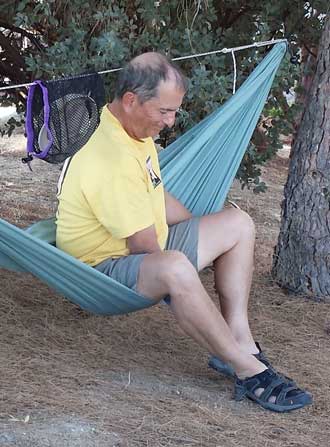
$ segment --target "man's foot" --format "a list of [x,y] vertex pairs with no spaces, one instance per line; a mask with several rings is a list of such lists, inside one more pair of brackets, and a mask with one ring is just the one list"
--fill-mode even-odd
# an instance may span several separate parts
[[266,370],[249,378],[243,379],[236,378],[235,385],[235,392],[234,396],[235,400],[239,401],[247,397],[260,405],[266,409],[277,412],[287,412],[301,408],[312,403],[312,395],[309,393],[299,388],[293,383],[289,382],[282,376],[273,370],[267,369]]
[[[233,367],[216,356],[210,356],[208,362],[208,366],[213,369],[222,374],[228,377],[237,378]],[[255,358],[265,365],[268,369],[274,370],[270,363],[270,362],[262,350],[259,343],[255,342],[258,352],[257,354],[253,354]]]
[[[231,378],[237,379],[237,376],[232,366],[227,363],[223,361],[217,356],[209,356],[208,366],[221,374]],[[286,381],[293,386],[297,386],[293,379],[283,374],[280,374],[271,364],[258,342],[255,342],[256,348],[260,351],[256,354],[252,354],[255,358],[265,365],[269,370],[275,372]]]

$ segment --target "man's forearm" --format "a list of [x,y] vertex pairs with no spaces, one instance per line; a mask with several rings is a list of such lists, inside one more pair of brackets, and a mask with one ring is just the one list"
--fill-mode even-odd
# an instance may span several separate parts
[[153,253],[162,251],[158,243],[154,244],[146,243],[137,244],[133,243],[128,243],[128,246],[130,254],[152,253]]
[[131,236],[127,238],[127,244],[130,254],[148,253],[152,253],[162,251],[157,239],[156,231],[154,225],[153,225],[145,229],[137,232]]
[[171,225],[179,223],[192,217],[192,213],[177,199],[165,190],[165,199],[166,215],[167,225]]

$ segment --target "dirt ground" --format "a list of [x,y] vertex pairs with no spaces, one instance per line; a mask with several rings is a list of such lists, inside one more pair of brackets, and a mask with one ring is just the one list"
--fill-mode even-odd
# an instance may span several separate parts
[[[311,407],[285,415],[268,412],[250,401],[236,402],[232,399],[233,382],[207,368],[207,354],[181,332],[166,305],[159,305],[151,309],[126,316],[103,317],[87,314],[68,302],[30,275],[0,270],[0,355],[0,447],[41,447],[133,447],[138,446],[161,447],[169,446],[252,447],[329,447],[330,427],[329,411],[330,335],[330,309],[329,304],[286,295],[273,281],[269,273],[280,220],[280,205],[288,164],[287,153],[283,153],[265,166],[263,178],[269,186],[268,193],[257,196],[234,185],[229,196],[254,218],[257,229],[256,268],[251,296],[250,315],[253,332],[274,364],[281,370],[313,393],[315,402]],[[0,217],[22,227],[54,214],[56,185],[59,168],[35,160],[32,173],[20,161],[25,143],[23,135],[17,135],[13,138],[0,140]],[[201,273],[203,284],[216,301],[212,285],[212,270],[208,269]]]

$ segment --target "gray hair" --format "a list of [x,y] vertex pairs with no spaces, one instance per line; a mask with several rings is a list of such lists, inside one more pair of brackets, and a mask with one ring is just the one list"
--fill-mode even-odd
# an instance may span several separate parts
[[120,71],[115,85],[115,89],[114,93],[115,99],[121,99],[126,92],[131,92],[136,94],[141,104],[157,96],[159,83],[162,81],[173,80],[179,90],[186,92],[188,85],[188,81],[179,68],[177,67],[163,55],[158,53],[146,53],[135,58]]

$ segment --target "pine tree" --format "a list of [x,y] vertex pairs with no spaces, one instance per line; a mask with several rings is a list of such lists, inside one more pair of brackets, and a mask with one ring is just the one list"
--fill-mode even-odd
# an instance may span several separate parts
[[273,276],[281,286],[295,293],[316,297],[330,297],[330,18],[328,16],[319,46],[316,72],[296,139],[292,149],[288,178],[284,192],[284,200],[282,206],[282,219],[278,243],[275,249],[273,264]]

